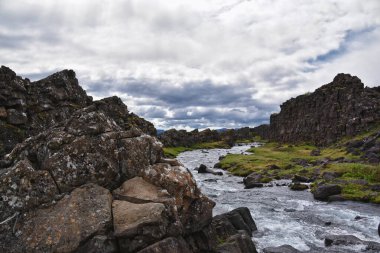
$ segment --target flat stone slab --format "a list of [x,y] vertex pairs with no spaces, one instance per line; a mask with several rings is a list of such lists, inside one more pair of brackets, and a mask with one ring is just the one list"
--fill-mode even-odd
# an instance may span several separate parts
[[153,203],[137,204],[126,201],[114,200],[112,204],[113,217],[114,231],[114,235],[118,237],[129,237],[134,235],[138,233],[138,229],[143,226],[153,225],[157,225],[164,223],[164,216],[165,208],[164,204],[158,203]]
[[46,209],[41,209],[31,213],[24,217],[25,222],[17,229],[21,235],[20,241],[25,245],[25,252],[73,252],[85,241],[89,239],[92,235],[106,231],[112,225],[112,215],[111,210],[112,196],[108,190],[95,184],[88,184],[74,190],[73,192],[62,199],[55,205]]

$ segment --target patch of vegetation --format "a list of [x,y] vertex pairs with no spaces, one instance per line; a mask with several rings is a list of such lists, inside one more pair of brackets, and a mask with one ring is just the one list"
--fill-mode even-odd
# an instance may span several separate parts
[[230,147],[226,142],[220,141],[216,141],[218,142],[211,142],[201,143],[195,144],[189,147],[164,147],[163,149],[165,157],[171,158],[175,158],[176,157],[181,153],[187,151],[189,151],[199,149],[206,149],[225,148],[230,148]]
[[166,147],[164,148],[163,149],[165,157],[171,158],[175,158],[176,157],[182,152],[188,151],[193,149],[191,149],[186,147]]
[[[257,173],[262,175],[265,182],[269,182],[273,179],[292,179],[296,174],[310,178],[312,177],[317,179],[312,186],[313,189],[317,184],[325,181],[322,176],[324,172],[336,172],[337,177],[330,182],[341,185],[343,189],[342,196],[346,199],[358,201],[364,201],[376,203],[380,203],[380,193],[375,191],[371,190],[370,185],[380,183],[380,165],[376,165],[366,164],[360,161],[360,157],[347,153],[344,146],[334,145],[324,148],[319,148],[320,152],[318,156],[312,156],[310,151],[319,149],[312,145],[289,145],[274,143],[266,143],[262,146],[249,149],[248,151],[252,153],[251,155],[235,154],[229,154],[220,161],[220,167],[228,171],[237,176],[246,176],[253,172]],[[330,161],[324,164],[324,160]],[[338,160],[343,158],[344,160]]]
[[368,186],[353,183],[349,183],[347,184],[343,184],[342,187],[342,196],[346,199],[357,201],[368,202],[376,203],[380,203],[380,194],[379,192],[375,192],[368,189]]

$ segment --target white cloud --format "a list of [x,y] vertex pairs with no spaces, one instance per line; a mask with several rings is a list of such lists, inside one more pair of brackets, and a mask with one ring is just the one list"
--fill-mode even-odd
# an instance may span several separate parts
[[[379,84],[378,66],[380,57],[380,17],[380,2],[376,0],[295,1],[267,0],[236,1],[228,0],[193,1],[135,0],[126,1],[118,0],[105,2],[100,0],[64,1],[0,1],[0,46],[1,64],[9,66],[18,73],[26,76],[37,77],[65,68],[71,68],[75,70],[80,81],[96,97],[108,96],[114,94],[120,95],[132,110],[152,120],[162,127],[178,126],[219,125],[237,126],[258,124],[288,98],[312,90],[325,83],[330,82],[338,72],[348,72],[358,76],[368,85]],[[200,86],[194,85],[200,91],[199,98],[182,104],[185,94],[170,94],[191,92],[185,86],[196,83],[208,83],[209,93],[202,90]],[[201,105],[208,113],[200,113],[194,110],[197,102],[215,98],[211,92],[221,92],[220,86],[224,88],[218,103],[214,101],[209,105]],[[145,88],[153,91],[136,93],[127,88],[132,79],[134,84],[143,82]],[[189,119],[178,122],[172,119],[181,112]],[[168,91],[157,98],[155,91],[149,85]],[[227,96],[229,112],[220,112]],[[245,108],[241,103],[240,98],[244,99]],[[212,117],[212,113],[222,118]]]

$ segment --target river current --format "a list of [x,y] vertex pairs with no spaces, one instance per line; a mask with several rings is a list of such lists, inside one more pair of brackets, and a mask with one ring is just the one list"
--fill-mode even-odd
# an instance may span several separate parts
[[[352,202],[348,201],[328,203],[315,200],[309,191],[291,191],[287,186],[278,186],[248,189],[244,189],[241,177],[237,177],[223,171],[224,175],[220,176],[209,174],[199,174],[193,169],[203,163],[210,168],[218,161],[219,157],[228,153],[243,154],[255,143],[250,145],[236,146],[230,149],[195,150],[182,153],[176,158],[181,162],[191,171],[203,193],[216,202],[214,210],[214,215],[220,214],[241,206],[245,206],[249,208],[259,230],[253,234],[253,240],[259,252],[266,247],[275,247],[286,244],[290,245],[302,251],[324,247],[324,237],[329,234],[344,235],[353,235],[363,240],[380,242],[377,230],[380,219],[380,205]],[[345,246],[334,246],[335,249],[344,251]],[[360,252],[361,248],[350,247],[348,249]]]

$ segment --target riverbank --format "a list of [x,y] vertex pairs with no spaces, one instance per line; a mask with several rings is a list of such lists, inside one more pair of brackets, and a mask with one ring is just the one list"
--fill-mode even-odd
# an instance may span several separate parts
[[223,141],[205,142],[198,143],[188,146],[168,147],[164,147],[163,149],[165,157],[170,158],[175,158],[181,153],[187,151],[189,151],[201,149],[227,149],[231,148],[234,144],[234,143],[238,143],[245,144],[250,143],[261,140],[260,137],[256,136],[256,138],[246,139],[241,139],[237,140],[233,143],[230,143],[226,141],[222,140]]
[[353,154],[348,152],[345,146],[338,145],[325,148],[319,148],[309,145],[292,145],[273,143],[265,143],[261,146],[257,147],[253,147],[248,150],[251,154],[229,154],[221,159],[217,166],[237,176],[247,176],[253,173],[257,176],[257,183],[267,183],[277,179],[292,179],[299,182],[313,182],[311,187],[314,192],[319,185],[328,184],[338,185],[341,189],[341,193],[337,199],[342,200],[350,200],[377,203],[380,204],[380,165],[367,163],[362,158],[362,153]]
[[259,252],[268,247],[277,247],[287,243],[300,251],[327,252],[358,252],[363,245],[337,245],[325,248],[324,239],[331,234],[346,235],[353,235],[363,240],[380,242],[377,232],[377,227],[380,221],[378,214],[380,209],[379,205],[349,201],[328,203],[315,200],[309,191],[294,192],[285,186],[276,186],[276,184],[289,183],[290,180],[273,181],[273,187],[267,187],[251,189],[244,189],[241,177],[234,176],[228,172],[224,171],[224,175],[220,176],[209,174],[199,174],[193,169],[202,163],[209,167],[218,162],[220,156],[225,156],[229,153],[239,155],[249,149],[253,145],[244,145],[226,149],[197,150],[181,153],[177,159],[186,166],[192,173],[202,191],[210,198],[216,202],[213,214],[217,215],[241,206],[248,206],[259,230],[253,234],[253,240]]

